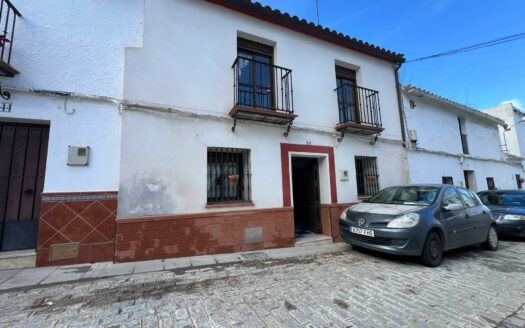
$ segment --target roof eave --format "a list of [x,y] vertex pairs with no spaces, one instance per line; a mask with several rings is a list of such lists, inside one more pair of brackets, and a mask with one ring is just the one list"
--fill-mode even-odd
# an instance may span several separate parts
[[415,87],[411,85],[403,85],[402,90],[409,94],[412,94],[424,96],[428,97],[436,101],[455,108],[465,113],[473,115],[482,120],[500,125],[506,128],[507,124],[502,120],[491,115],[475,109],[455,102],[435,94],[423,89]]
[[263,20],[328,42],[390,62],[398,64],[404,63],[406,60],[403,54],[396,53],[350,37],[315,24],[309,23],[305,20],[301,20],[296,16],[291,16],[287,13],[282,13],[278,10],[274,10],[267,6],[264,7],[258,3],[253,3],[249,0],[205,0],[211,3]]

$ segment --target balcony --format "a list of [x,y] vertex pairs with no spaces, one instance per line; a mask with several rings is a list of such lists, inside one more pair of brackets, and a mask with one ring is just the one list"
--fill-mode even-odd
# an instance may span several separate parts
[[240,56],[238,56],[232,66],[234,73],[234,105],[229,115],[234,118],[234,126],[232,129],[234,132],[237,119],[249,120],[281,125],[288,125],[288,131],[291,124],[298,115],[294,115],[293,102],[292,70]]
[[0,71],[0,76],[12,77],[19,73],[10,63],[11,59],[13,43],[14,43],[14,36],[16,21],[17,17],[21,17],[21,13],[16,8],[9,0],[0,0]]
[[384,129],[382,125],[378,91],[373,90],[345,83],[333,90],[337,92],[339,111],[339,124],[336,125],[336,130],[344,133],[350,133],[362,135],[371,135],[381,133]]

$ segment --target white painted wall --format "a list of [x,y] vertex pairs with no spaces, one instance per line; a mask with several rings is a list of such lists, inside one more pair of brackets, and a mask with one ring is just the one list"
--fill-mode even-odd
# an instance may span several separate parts
[[501,144],[507,144],[508,153],[518,156],[525,157],[525,123],[518,123],[525,114],[521,114],[515,110],[511,104],[500,104],[502,105],[482,110],[505,121],[505,122],[511,130],[506,131],[502,128],[500,128]]
[[[437,102],[428,98],[409,95],[403,91],[403,100],[408,128],[417,130],[418,142],[418,147],[435,151],[441,151],[453,154],[463,154],[458,120],[458,116],[464,117],[466,129],[468,146],[470,155],[499,160],[502,158],[500,145],[498,125],[459,111],[441,102]],[[410,99],[416,104],[416,108],[410,108],[409,103]]]
[[[68,100],[68,109],[77,109],[73,114],[66,114],[63,109],[63,97],[54,98],[18,92],[14,92],[11,99],[12,103],[12,113],[0,113],[0,121],[34,122],[50,124],[50,129],[44,189],[45,192],[111,191],[116,191],[118,186],[120,147],[120,116],[117,105],[112,103],[86,100]],[[67,165],[68,145],[75,146],[90,146],[90,161],[88,166],[76,167]]]
[[144,47],[139,49],[127,49],[126,68],[124,87],[124,95],[126,99],[176,106],[194,111],[226,115],[233,108],[233,71],[231,67],[237,55],[237,35],[242,32],[262,38],[274,44],[274,64],[293,70],[294,108],[299,117],[294,121],[294,126],[307,126],[326,129],[332,132],[338,121],[337,94],[332,90],[336,87],[335,62],[339,61],[358,67],[357,79],[360,86],[379,91],[383,122],[386,129],[382,137],[399,140],[401,133],[396,94],[394,69],[391,63],[337,46],[308,36],[204,1],[184,0],[148,0],[146,4],[144,31]]
[[[200,212],[213,209],[206,209],[207,193],[207,147],[251,148],[252,198],[256,208],[283,207],[280,143],[323,145],[335,147],[335,162],[337,178],[338,203],[357,201],[354,155],[376,156],[380,174],[379,178],[380,188],[407,182],[406,161],[405,154],[401,145],[378,141],[374,147],[369,144],[371,138],[356,138],[348,135],[339,145],[334,137],[324,133],[315,133],[307,131],[292,131],[287,138],[283,137],[283,128],[246,122],[238,123],[236,133],[231,132],[232,121],[224,119],[216,119],[124,110],[123,115],[122,152],[119,203],[119,217],[132,216]],[[320,164],[321,195],[322,201],[326,203],[329,198],[327,171],[327,165]],[[346,170],[350,173],[350,181],[340,181],[339,170]]]
[[420,183],[442,183],[442,176],[451,176],[455,185],[465,186],[464,175],[463,170],[473,170],[475,175],[475,185],[470,188],[476,191],[488,190],[486,177],[493,177],[497,189],[517,189],[517,183],[514,175],[520,173],[520,167],[509,163],[493,161],[486,161],[470,158],[463,158],[463,164],[461,164],[459,157],[444,155],[433,154],[422,152],[410,151],[408,155],[408,160],[410,168],[410,182],[415,184]]
[[2,80],[2,84],[26,88],[71,91],[88,94],[121,97],[124,71],[124,47],[140,46],[142,38],[143,0],[99,0],[81,1],[59,0],[14,0],[13,2],[23,16],[17,19],[11,65],[22,73],[13,78]]
[[[127,100],[166,105],[176,109],[194,113],[194,117],[125,110],[123,114],[122,148],[119,206],[119,217],[210,211],[206,208],[207,194],[207,147],[247,148],[251,150],[252,199],[256,208],[283,207],[280,143],[308,144],[335,147],[338,203],[357,201],[357,190],[355,178],[355,155],[377,156],[380,187],[407,183],[406,154],[400,142],[401,132],[397,103],[394,70],[392,64],[203,1],[183,0],[150,0],[146,3],[143,48],[127,49],[124,88],[124,96]],[[227,115],[233,106],[233,71],[231,67],[237,55],[237,38],[239,34],[255,36],[274,45],[274,64],[293,69],[294,106],[297,117],[288,138],[283,137],[284,127],[239,121],[235,133],[231,131],[233,120]],[[335,67],[337,61],[358,67],[358,85],[379,91],[385,132],[375,146],[370,145],[371,137],[356,137],[348,134],[341,144],[337,143],[337,135],[334,128],[338,121]],[[321,198],[323,202],[330,202],[326,158],[321,157],[320,170]],[[350,174],[350,181],[339,181],[339,171],[347,169]]]
[[[26,1],[12,1],[24,16],[17,19],[11,65],[21,72],[13,78],[0,78],[0,84],[21,89],[41,89],[120,98],[123,92],[124,48],[130,46],[141,46],[142,36],[143,0],[115,0],[109,1],[97,0],[72,2],[68,0]],[[19,121],[33,121],[50,124],[50,133],[44,192],[101,191],[118,189],[120,149],[120,117],[117,103],[69,97],[68,108],[77,108],[74,114],[68,115],[63,111],[64,97],[53,97],[17,91],[11,93],[12,112],[0,114],[0,120]],[[88,167],[70,167],[66,165],[68,145],[91,146],[90,163]]]

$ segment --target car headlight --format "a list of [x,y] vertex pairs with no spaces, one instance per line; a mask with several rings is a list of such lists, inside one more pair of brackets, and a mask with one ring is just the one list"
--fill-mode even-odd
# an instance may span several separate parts
[[340,220],[343,221],[345,221],[347,218],[347,209],[343,210],[340,216]]
[[504,215],[503,218],[505,220],[511,220],[515,221],[520,220],[525,220],[525,216],[519,215]]
[[420,218],[419,214],[415,213],[409,213],[396,218],[395,219],[388,223],[387,228],[409,228],[413,227],[417,225],[420,219]]

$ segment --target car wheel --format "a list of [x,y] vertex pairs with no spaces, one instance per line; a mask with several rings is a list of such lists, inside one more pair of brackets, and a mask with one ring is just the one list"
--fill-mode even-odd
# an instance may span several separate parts
[[483,248],[488,250],[495,251],[497,250],[499,241],[498,242],[498,237],[497,232],[494,226],[492,225],[489,229],[487,237],[487,239],[482,245]]
[[430,232],[427,236],[420,259],[423,264],[430,267],[435,267],[439,266],[442,262],[442,258],[443,248],[442,241],[438,234],[434,232]]

